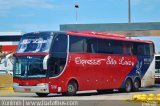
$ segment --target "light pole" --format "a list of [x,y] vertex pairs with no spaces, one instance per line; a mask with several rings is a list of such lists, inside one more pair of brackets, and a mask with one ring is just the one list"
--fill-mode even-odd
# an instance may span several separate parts
[[131,4],[130,0],[128,0],[128,23],[131,23]]
[[78,11],[79,5],[77,4],[75,4],[76,14],[76,25],[78,22]]

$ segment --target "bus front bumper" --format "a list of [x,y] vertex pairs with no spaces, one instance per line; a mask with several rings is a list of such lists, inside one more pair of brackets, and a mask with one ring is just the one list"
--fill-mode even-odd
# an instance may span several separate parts
[[49,85],[47,84],[38,84],[35,86],[21,86],[17,84],[14,83],[13,86],[13,90],[16,92],[20,92],[33,93],[49,93]]

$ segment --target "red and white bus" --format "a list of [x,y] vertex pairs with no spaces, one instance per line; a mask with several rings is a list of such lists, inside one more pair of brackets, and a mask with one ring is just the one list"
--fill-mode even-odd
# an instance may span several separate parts
[[140,40],[136,40],[128,38],[122,35],[106,33],[90,32],[77,32],[72,31],[68,32],[46,32],[28,33],[23,35],[21,39],[17,50],[15,54],[14,69],[13,75],[14,75],[13,81],[14,81],[13,87],[15,92],[30,92],[35,93],[39,96],[46,96],[50,93],[61,93],[65,95],[76,95],[76,91],[91,90],[96,90],[101,93],[107,90],[120,89],[124,90],[127,92],[133,91],[137,91],[141,87],[150,86],[154,85],[155,80],[154,77],[155,70],[154,53],[154,45],[152,41]]

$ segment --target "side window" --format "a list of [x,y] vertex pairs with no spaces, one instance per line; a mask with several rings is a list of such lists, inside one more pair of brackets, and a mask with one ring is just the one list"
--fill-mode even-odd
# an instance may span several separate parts
[[150,49],[149,44],[145,45],[144,46],[144,55],[148,55],[146,56],[150,55]]
[[109,54],[113,54],[113,49],[111,45],[112,45],[112,41],[104,39],[89,38],[87,40],[87,52],[90,53],[96,53]]
[[149,44],[150,50],[150,55],[152,55],[153,56],[155,52],[154,45],[155,44]]
[[65,66],[67,57],[67,35],[61,34],[57,35],[54,39],[54,40],[51,51],[51,55],[49,59],[49,63],[47,67],[49,67],[49,77],[51,77],[59,75],[63,70]]
[[86,49],[87,53],[97,53],[97,39],[93,38],[87,38],[86,41],[86,45],[87,51]]
[[[156,73],[160,73],[160,56],[155,56],[155,65]],[[159,71],[158,72],[158,70],[159,70]]]
[[123,54],[123,46],[122,41],[113,41],[113,43],[112,47],[114,51],[112,52],[115,54]]
[[133,50],[134,48],[134,54],[137,55],[144,56],[148,56],[153,55],[153,49],[150,45],[150,44],[139,43],[135,43],[134,46]]
[[84,51],[84,40],[85,38],[84,37],[74,36],[70,36],[70,52],[76,52],[83,53]]
[[144,45],[138,45],[137,48],[137,55],[144,55],[145,50],[144,49]]
[[65,35],[59,35],[54,39],[53,46],[53,47],[51,51],[53,53],[66,53],[67,51],[67,36]]
[[98,53],[112,54],[113,54],[112,41],[104,39],[98,39],[97,52]]
[[133,55],[133,47],[132,43],[126,42],[125,41],[123,45],[124,47],[123,51],[125,55]]

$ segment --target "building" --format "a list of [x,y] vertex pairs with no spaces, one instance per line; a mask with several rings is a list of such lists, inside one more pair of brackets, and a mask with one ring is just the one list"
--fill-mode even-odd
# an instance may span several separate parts
[[10,52],[15,51],[19,41],[23,33],[24,32],[0,32],[0,52]]
[[0,32],[0,74],[7,73],[5,72],[12,71],[13,67],[13,62],[11,57],[10,59],[11,55],[12,54],[16,51],[16,50],[18,43],[19,42],[21,37],[23,33],[24,32]]

